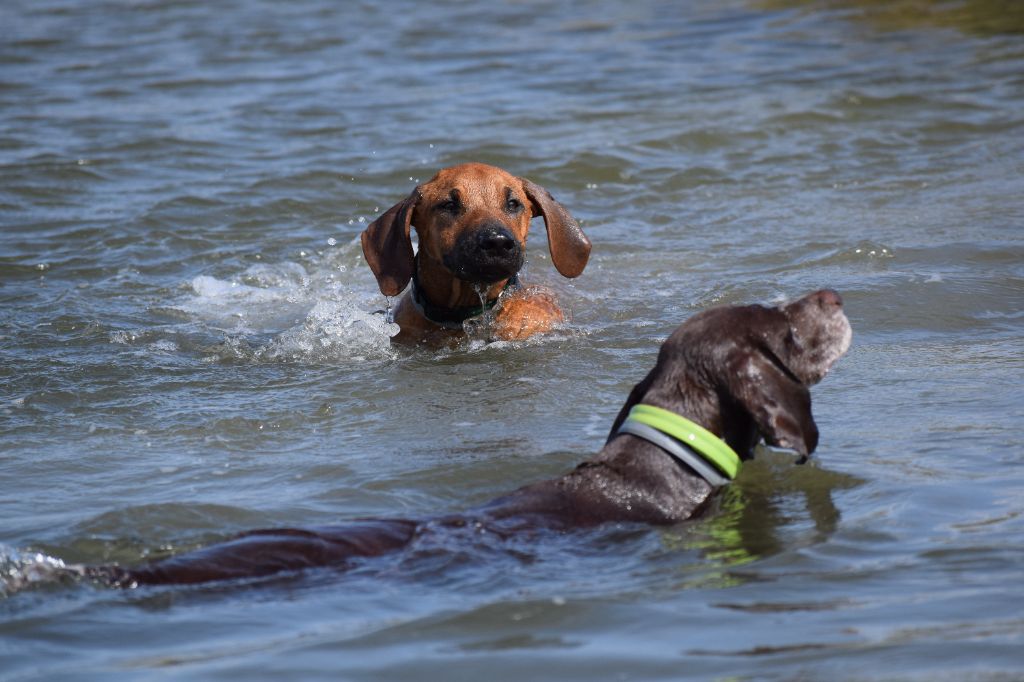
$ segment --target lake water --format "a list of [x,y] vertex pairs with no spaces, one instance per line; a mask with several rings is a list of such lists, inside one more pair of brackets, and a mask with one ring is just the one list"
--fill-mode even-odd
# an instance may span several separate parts
[[[5,0],[0,10],[0,619],[0,680],[678,680],[1024,680],[1024,280],[1024,5],[1001,2],[602,1],[492,3]],[[622,526],[487,545],[457,542],[373,561],[345,574],[322,570],[250,584],[127,590],[52,579],[53,561],[129,564],[201,546],[248,528],[322,524],[369,516],[422,516],[469,507],[522,484],[561,473],[597,450],[629,389],[653,364],[658,344],[683,319],[714,304],[779,301],[826,285],[842,292],[854,330],[854,348],[813,394],[822,441],[813,463],[798,468],[782,453],[763,453],[704,519],[664,530]],[[535,223],[524,280],[554,288],[572,322],[548,338],[515,344],[473,342],[451,351],[395,350],[374,311],[386,305],[357,247],[360,229],[440,168],[470,159],[496,164],[545,186],[579,218],[595,246],[589,267],[577,281],[560,279],[549,261],[540,220]]]

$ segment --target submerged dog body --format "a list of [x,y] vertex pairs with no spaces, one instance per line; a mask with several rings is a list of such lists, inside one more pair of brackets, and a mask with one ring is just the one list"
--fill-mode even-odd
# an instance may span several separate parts
[[742,459],[750,459],[754,447],[762,438],[769,444],[795,450],[802,457],[810,456],[818,443],[818,432],[811,412],[810,389],[848,349],[852,333],[837,293],[823,289],[781,307],[745,306],[715,308],[696,315],[678,328],[662,346],[655,367],[630,393],[601,452],[561,477],[530,484],[474,510],[422,521],[401,519],[364,520],[333,527],[253,531],[216,545],[135,568],[97,567],[88,573],[119,585],[192,583],[266,575],[316,566],[345,566],[352,558],[376,556],[403,548],[422,533],[469,526],[514,530],[523,526],[568,529],[608,522],[676,523],[696,516],[712,498],[716,487],[695,470],[650,441],[619,430],[631,409],[640,404],[684,416],[721,438]]
[[[361,235],[364,256],[385,296],[398,296],[412,280],[413,286],[394,308],[394,319],[401,329],[397,340],[412,341],[436,339],[461,334],[463,321],[494,308],[493,336],[506,340],[518,339],[549,330],[564,318],[552,295],[536,288],[518,288],[517,275],[525,261],[525,245],[532,217],[544,217],[552,260],[562,276],[577,277],[584,269],[592,246],[573,217],[544,188],[492,166],[472,162],[444,169],[370,224]],[[418,253],[413,253],[411,227],[416,229],[419,245]]]

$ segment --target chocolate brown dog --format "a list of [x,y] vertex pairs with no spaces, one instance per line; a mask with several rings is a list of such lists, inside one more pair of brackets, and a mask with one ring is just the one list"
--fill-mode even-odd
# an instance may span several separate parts
[[773,445],[793,449],[804,459],[814,451],[819,437],[812,414],[809,386],[818,382],[849,347],[851,331],[838,293],[823,289],[782,307],[747,306],[714,308],[696,315],[676,330],[662,346],[655,367],[631,392],[601,452],[561,477],[528,485],[472,511],[425,520],[364,520],[341,526],[304,529],[257,530],[209,547],[135,568],[101,567],[86,569],[86,574],[120,585],[193,583],[260,576],[318,566],[345,567],[351,560],[396,551],[426,535],[463,529],[501,534],[537,527],[565,530],[609,522],[672,524],[695,516],[708,504],[717,488],[727,483],[761,438]]
[[[394,321],[400,326],[399,341],[439,340],[463,334],[463,322],[494,308],[492,337],[505,340],[522,339],[536,333],[547,331],[564,318],[551,294],[534,288],[519,288],[517,274],[524,263],[526,240],[532,217],[544,217],[552,260],[562,276],[573,278],[583,272],[592,246],[574,219],[544,188],[492,166],[472,163],[444,169],[370,224],[361,235],[364,256],[385,296],[398,296],[412,280],[411,290],[394,308]],[[410,227],[415,227],[420,248],[414,257]]]

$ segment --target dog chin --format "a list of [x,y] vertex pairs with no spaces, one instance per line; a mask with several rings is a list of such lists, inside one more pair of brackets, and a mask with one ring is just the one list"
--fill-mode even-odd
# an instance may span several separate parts
[[482,270],[476,269],[473,271],[458,271],[454,272],[455,276],[461,280],[471,284],[482,285],[491,285],[510,278],[517,274],[517,271],[505,269],[490,269]]

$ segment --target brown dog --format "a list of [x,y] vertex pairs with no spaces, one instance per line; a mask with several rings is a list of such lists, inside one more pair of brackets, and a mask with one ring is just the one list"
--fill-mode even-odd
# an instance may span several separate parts
[[[504,340],[521,339],[550,329],[564,318],[552,295],[536,288],[520,288],[516,276],[524,262],[526,240],[532,217],[544,217],[552,260],[564,277],[576,277],[584,270],[592,245],[571,215],[543,188],[527,180],[515,177],[500,168],[472,162],[441,170],[433,179],[415,188],[411,194],[372,222],[361,235],[363,252],[383,294],[397,297],[412,280],[413,286],[394,308],[394,319],[401,329],[398,341],[441,340],[463,333],[463,322],[493,309],[492,337]],[[414,257],[410,228],[415,226],[420,250]]]
[[[561,477],[528,485],[472,511],[420,520],[398,519],[366,520],[327,528],[257,530],[209,547],[134,568],[107,566],[80,569],[83,574],[117,585],[188,583],[261,576],[319,566],[344,568],[357,559],[392,552],[439,533],[494,533],[497,538],[524,528],[572,529],[610,522],[673,524],[698,515],[732,474],[708,456],[727,446],[734,466],[751,457],[758,440],[795,450],[802,459],[812,454],[818,442],[818,431],[811,413],[810,389],[848,349],[852,334],[838,293],[823,289],[782,307],[744,306],[715,308],[696,315],[677,329],[662,346],[656,366],[632,391],[600,453]],[[642,410],[690,419],[687,434],[670,437],[642,422]]]

